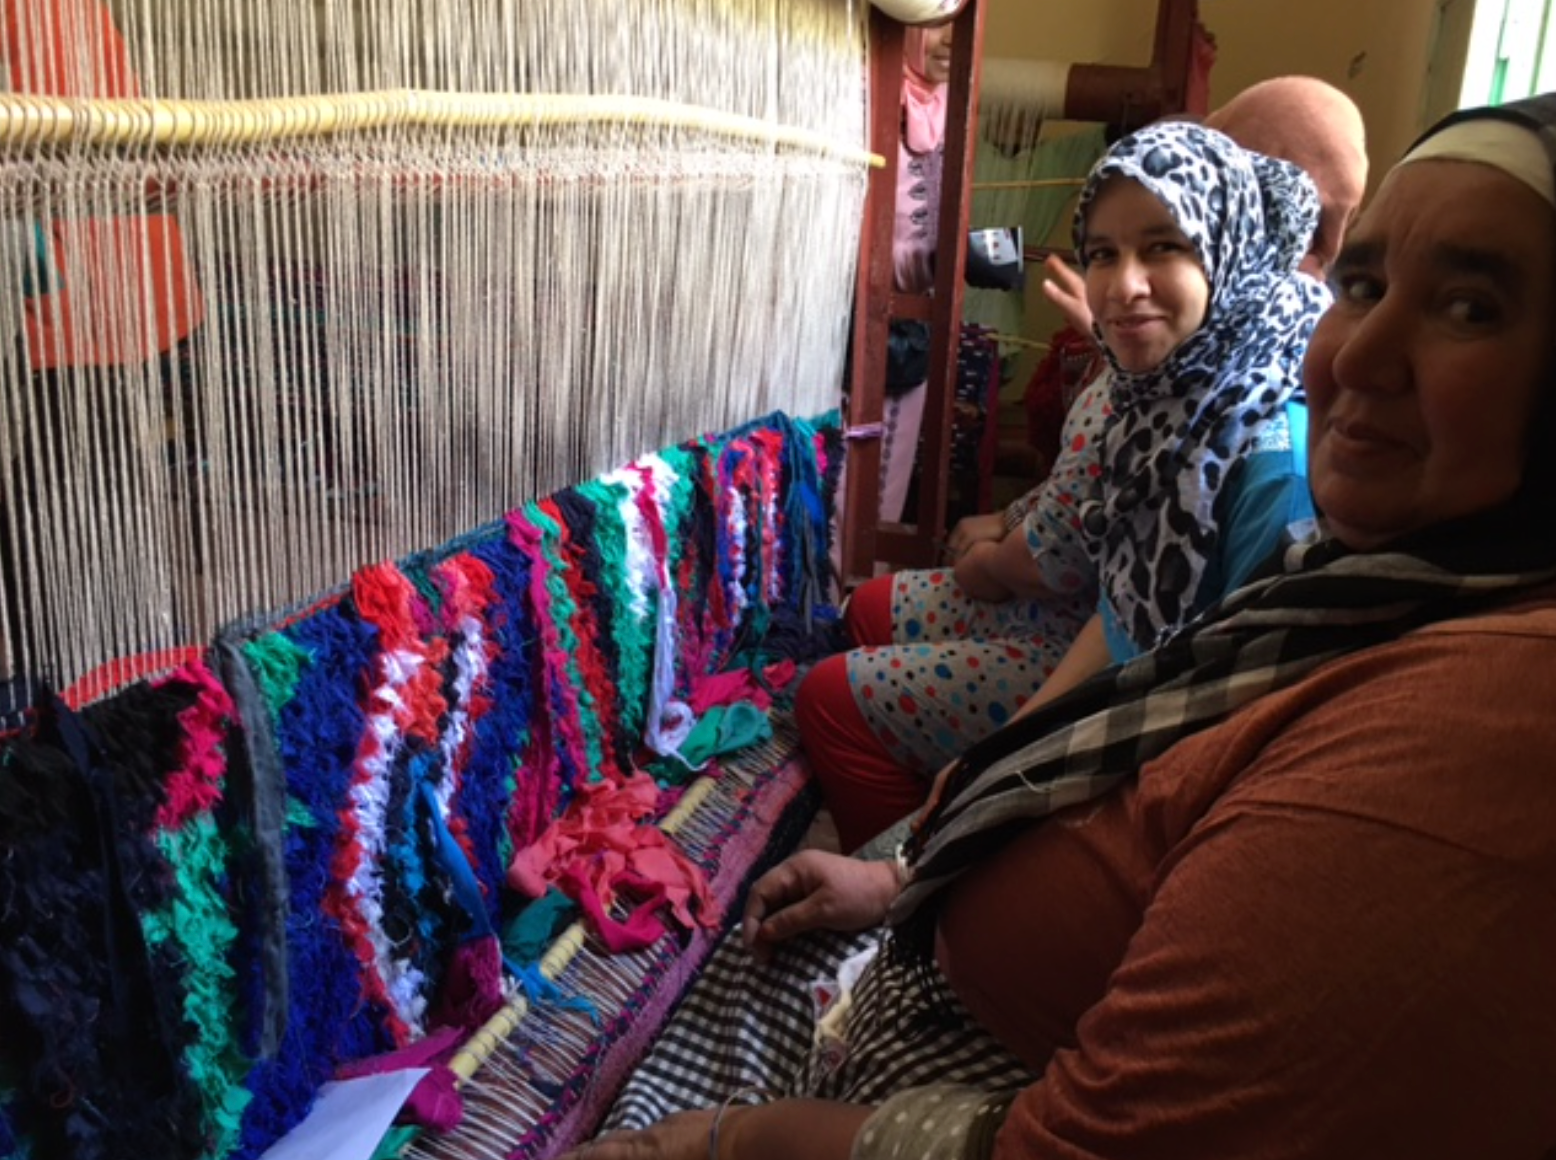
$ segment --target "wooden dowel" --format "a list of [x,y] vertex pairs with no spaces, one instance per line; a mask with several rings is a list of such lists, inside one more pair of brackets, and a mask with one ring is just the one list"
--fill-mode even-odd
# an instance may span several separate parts
[[1043,179],[984,182],[977,182],[972,185],[973,192],[1004,190],[1048,188],[1075,188],[1084,185],[1086,178],[1057,178],[1055,179]]
[[637,124],[686,129],[732,139],[760,142],[880,168],[885,162],[879,155],[810,131],[707,108],[656,99],[602,95],[448,93],[424,90],[391,91],[254,101],[79,100],[0,93],[0,148],[27,148],[65,144],[97,147],[225,145],[404,126],[441,128],[524,127],[600,124]]
[[992,332],[987,336],[998,343],[1016,346],[1045,352],[1051,350],[1051,342],[1028,339],[1024,337],[997,332]]

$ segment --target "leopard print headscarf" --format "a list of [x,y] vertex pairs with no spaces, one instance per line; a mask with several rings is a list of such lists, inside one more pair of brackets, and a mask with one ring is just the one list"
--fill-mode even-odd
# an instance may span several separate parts
[[1142,649],[1153,647],[1199,610],[1205,569],[1217,545],[1216,500],[1232,466],[1263,439],[1289,399],[1300,394],[1301,361],[1316,320],[1331,301],[1327,289],[1295,270],[1308,249],[1320,213],[1317,192],[1309,178],[1293,165],[1244,150],[1219,132],[1188,123],[1167,123],[1146,128],[1119,141],[1094,168],[1081,195],[1075,222],[1076,249],[1084,255],[1087,212],[1105,181],[1132,178],[1161,200],[1196,250],[1211,286],[1206,321],[1156,369],[1126,373],[1110,355],[1112,416],[1103,435],[1101,475],[1079,512],[1109,600],[1126,631]]

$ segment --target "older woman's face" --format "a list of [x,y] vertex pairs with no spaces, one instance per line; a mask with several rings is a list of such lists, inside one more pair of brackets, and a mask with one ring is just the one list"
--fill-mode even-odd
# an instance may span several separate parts
[[1342,249],[1331,275],[1337,301],[1318,323],[1303,368],[1311,409],[1310,470],[1313,495],[1332,532],[1352,548],[1369,550],[1410,532],[1493,507],[1511,497],[1522,479],[1527,433],[1552,360],[1551,320],[1556,302],[1556,212],[1523,184],[1491,167],[1463,162],[1423,161],[1392,173]]

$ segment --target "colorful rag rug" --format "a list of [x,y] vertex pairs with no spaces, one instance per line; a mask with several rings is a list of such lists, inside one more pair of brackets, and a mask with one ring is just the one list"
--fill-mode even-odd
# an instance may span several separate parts
[[[423,1126],[451,1128],[463,1113],[446,1061],[473,1030],[521,994],[532,1008],[601,1018],[586,983],[546,979],[514,931],[525,925],[545,939],[576,919],[593,946],[631,956],[708,943],[780,818],[754,807],[758,776],[722,812],[745,824],[680,840],[659,823],[741,749],[772,736],[765,712],[801,663],[829,648],[828,507],[837,464],[835,419],[815,426],[775,414],[725,436],[700,438],[510,512],[504,519],[418,557],[367,567],[310,606],[231,627],[194,663],[75,711],[56,698],[0,744],[0,850],[0,949],[0,1157],[258,1157],[307,1113],[321,1084],[340,1075],[416,1061],[435,1070],[414,1104]],[[801,778],[789,777],[782,793],[787,827],[804,804]]]
[[133,1155],[178,1157],[231,1152],[247,1098],[239,1082],[247,1067],[234,1018],[232,961],[238,937],[230,872],[239,854],[223,814],[227,769],[222,751],[233,723],[231,701],[208,669],[198,663],[75,714],[58,698],[41,707],[37,727],[0,748],[0,1076],[9,1089],[0,1136],[13,1153],[104,1160]]

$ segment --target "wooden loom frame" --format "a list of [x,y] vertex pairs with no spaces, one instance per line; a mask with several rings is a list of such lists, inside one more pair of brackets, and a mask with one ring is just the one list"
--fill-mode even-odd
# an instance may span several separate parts
[[[986,0],[964,0],[955,18],[935,279],[932,295],[904,295],[893,290],[892,250],[905,26],[872,7],[870,20],[871,150],[886,159],[884,167],[872,172],[862,232],[852,351],[853,372],[845,431],[848,437],[846,494],[841,499],[841,579],[845,591],[872,577],[878,561],[896,568],[925,568],[940,563],[949,488],[950,446],[974,164]],[[1185,108],[1199,0],[1158,0],[1152,60],[1141,68],[1084,63],[1070,67],[1060,116],[1070,120],[1103,122],[1127,130]],[[882,524],[879,519],[887,334],[892,319],[918,319],[930,322],[930,368],[924,412],[916,510],[910,522]]]
[[[985,0],[966,0],[955,18],[934,284],[932,294],[901,294],[893,286],[892,246],[901,124],[900,106],[905,27],[873,7],[870,16],[870,146],[886,163],[871,174],[861,238],[853,342],[853,378],[845,431],[848,441],[848,471],[841,511],[842,567],[845,590],[870,577],[877,559],[902,567],[925,567],[935,563],[948,499],[950,445],[971,199]],[[902,524],[879,523],[879,487],[888,329],[893,319],[918,319],[930,325],[930,366],[924,410],[923,447],[914,519]]]

